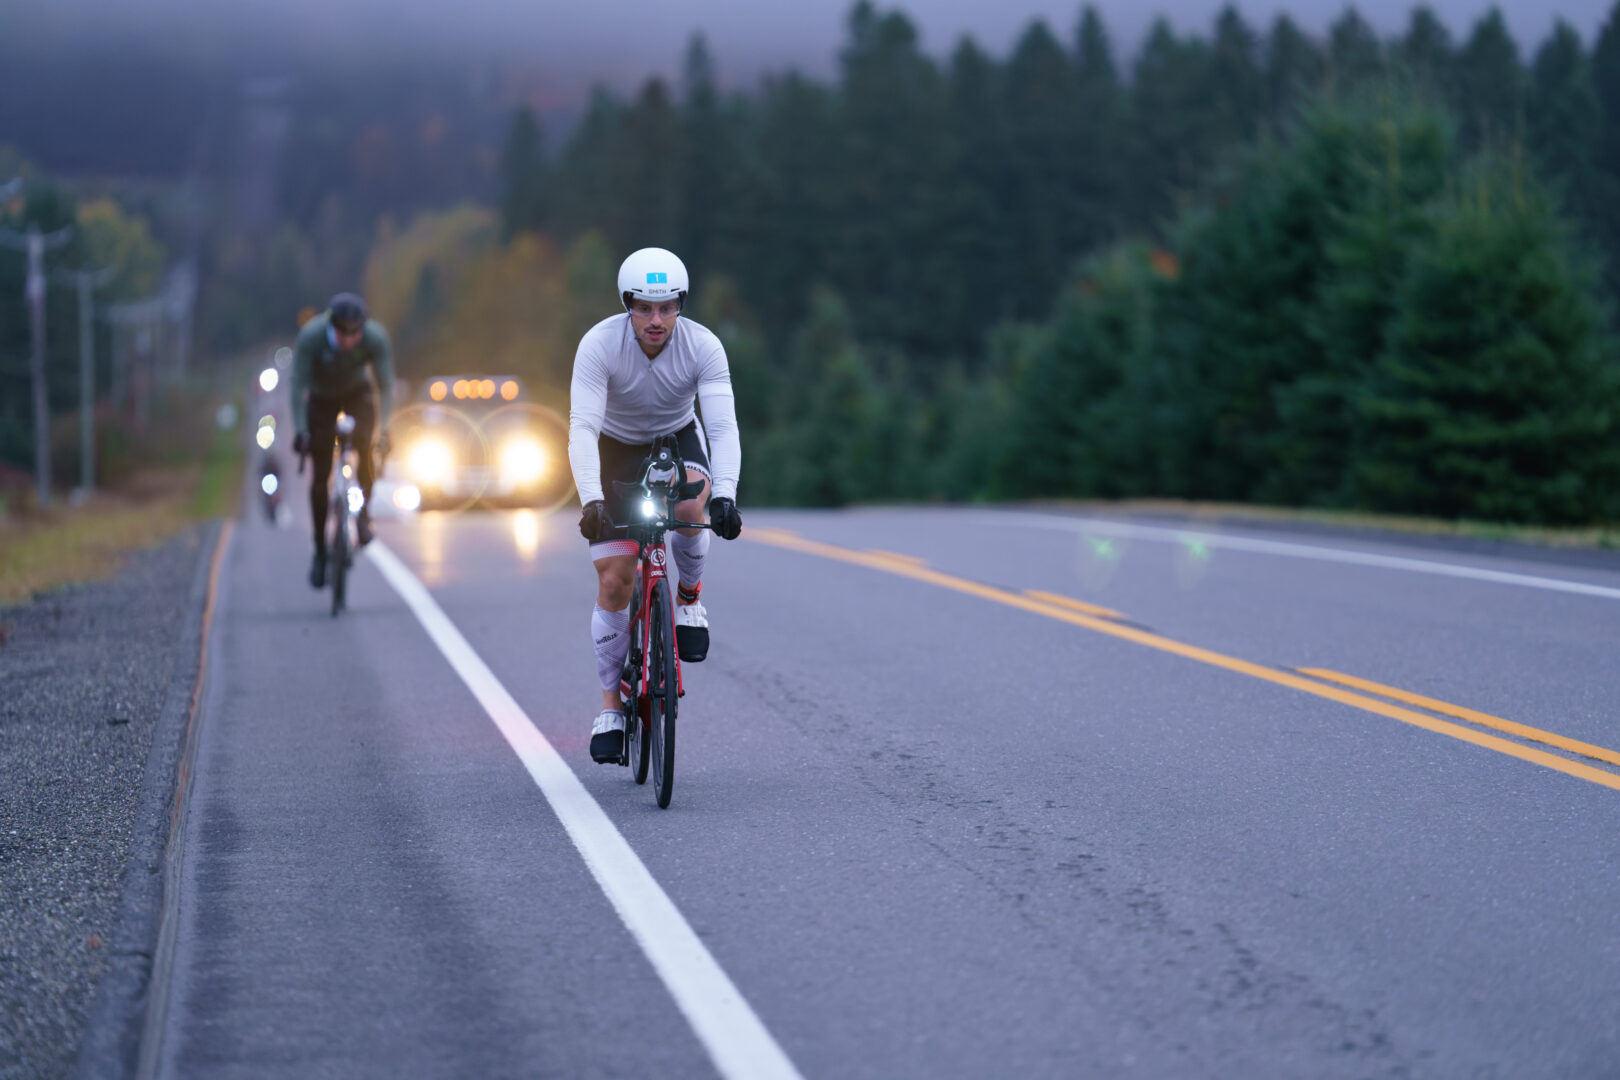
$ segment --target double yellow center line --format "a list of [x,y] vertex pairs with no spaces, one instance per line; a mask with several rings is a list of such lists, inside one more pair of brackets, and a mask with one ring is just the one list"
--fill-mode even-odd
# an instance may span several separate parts
[[1178,641],[1120,622],[1120,613],[1055,594],[1032,591],[1017,593],[932,570],[916,557],[881,551],[858,551],[806,539],[786,530],[752,527],[742,535],[757,542],[905,577],[1008,606],[1367,711],[1620,791],[1620,774],[1454,723],[1367,694],[1373,694],[1448,715],[1590,759],[1620,766],[1620,753],[1454,705],[1324,669],[1285,670],[1251,662]]

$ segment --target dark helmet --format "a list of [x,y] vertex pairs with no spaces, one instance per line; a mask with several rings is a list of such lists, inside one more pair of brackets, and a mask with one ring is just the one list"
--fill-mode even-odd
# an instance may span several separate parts
[[334,295],[329,305],[331,325],[341,333],[353,333],[364,328],[369,314],[364,299],[355,294],[345,292]]

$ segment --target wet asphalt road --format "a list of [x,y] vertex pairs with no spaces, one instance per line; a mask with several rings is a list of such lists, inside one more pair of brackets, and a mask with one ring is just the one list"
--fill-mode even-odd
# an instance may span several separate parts
[[[674,805],[665,812],[619,768],[591,765],[584,749],[597,696],[587,626],[595,582],[569,513],[426,515],[382,524],[382,536],[583,783],[804,1077],[1173,1076],[1599,1076],[1620,1074],[1620,789],[1264,677],[1323,668],[1604,747],[1620,749],[1620,566],[1565,566],[1367,539],[1243,531],[1196,539],[1054,515],[955,510],[750,513],[744,540],[715,546],[705,584],[715,643],[707,662],[687,668]],[[359,562],[343,619],[301,581],[308,557],[302,533],[255,524],[239,529],[227,558],[188,839],[180,935],[159,1070],[165,1076],[709,1076],[716,1070],[686,1016],[619,919],[530,774],[376,564]],[[1117,611],[1102,624],[1152,631],[1143,641],[1007,602],[1030,589]],[[1590,594],[1377,561],[1404,559],[1597,586]],[[1614,778],[1620,768],[1506,735],[1500,738]],[[1250,673],[1160,646],[1166,640],[1255,665]],[[1432,709],[1415,710],[1466,731],[1490,730]]]

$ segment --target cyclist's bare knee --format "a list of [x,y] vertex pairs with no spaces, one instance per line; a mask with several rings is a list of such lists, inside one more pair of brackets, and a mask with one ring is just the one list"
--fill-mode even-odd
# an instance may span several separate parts
[[[704,481],[704,487],[695,499],[678,503],[675,509],[677,520],[694,521],[707,523],[708,519],[706,510],[710,489],[709,481],[705,474],[698,470],[689,468],[686,473],[688,481]],[[696,536],[700,530],[693,529],[676,530],[684,536]]]
[[633,588],[637,558],[633,555],[618,555],[596,560],[595,565],[599,581],[598,604],[604,611],[621,611],[629,606]]

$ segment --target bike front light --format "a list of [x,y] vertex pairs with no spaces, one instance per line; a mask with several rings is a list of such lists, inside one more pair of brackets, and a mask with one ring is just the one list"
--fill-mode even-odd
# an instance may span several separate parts
[[364,506],[364,495],[358,487],[350,487],[347,493],[347,499],[350,512],[358,514]]
[[544,471],[545,461],[540,445],[533,439],[526,437],[516,437],[503,444],[500,457],[502,475],[507,482],[515,486],[528,486],[538,481]]
[[407,462],[413,479],[421,484],[440,485],[447,479],[453,468],[453,457],[449,446],[439,439],[426,437],[414,444],[407,455]]
[[642,506],[642,515],[648,520],[655,520],[658,516],[658,509],[655,503],[652,499],[644,499]]

